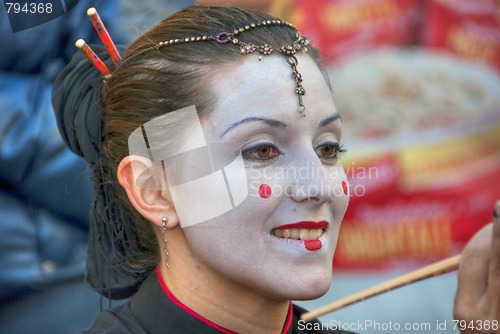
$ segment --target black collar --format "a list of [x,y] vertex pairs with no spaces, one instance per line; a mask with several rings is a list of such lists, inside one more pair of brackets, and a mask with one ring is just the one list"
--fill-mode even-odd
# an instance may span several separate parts
[[[131,300],[130,304],[132,313],[146,330],[152,334],[163,334],[169,329],[175,329],[176,332],[183,333],[236,333],[214,323],[200,315],[185,305],[172,294],[164,283],[158,266],[155,272],[150,275],[144,282],[138,291]],[[291,334],[294,332],[292,323],[296,324],[298,320],[297,315],[293,315],[294,311],[292,304],[290,302],[290,308],[284,328],[283,334]]]

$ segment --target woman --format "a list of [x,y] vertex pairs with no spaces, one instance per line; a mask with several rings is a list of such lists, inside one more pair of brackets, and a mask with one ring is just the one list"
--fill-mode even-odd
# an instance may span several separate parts
[[[92,215],[93,227],[88,265],[89,281],[99,292],[112,297],[125,297],[139,289],[127,304],[104,312],[88,333],[158,333],[171,331],[177,333],[300,333],[306,331],[299,323],[301,309],[292,305],[290,300],[311,299],[324,295],[330,285],[332,260],[341,221],[348,204],[348,191],[345,174],[337,159],[343,150],[341,143],[342,125],[315,51],[293,26],[264,14],[228,7],[190,7],[169,17],[130,45],[118,67],[103,81],[88,64],[77,58],[60,75],[54,88],[54,104],[61,131],[69,146],[88,160],[93,169],[97,195]],[[464,310],[474,309],[470,298]]]

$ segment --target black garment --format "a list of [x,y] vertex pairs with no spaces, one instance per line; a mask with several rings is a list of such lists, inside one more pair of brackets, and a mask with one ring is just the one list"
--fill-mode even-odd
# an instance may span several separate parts
[[[159,282],[161,275],[158,269],[156,273],[152,273],[141,286],[139,290],[128,303],[119,306],[113,309],[102,312],[94,325],[88,330],[84,330],[79,334],[124,334],[128,333],[139,334],[161,334],[168,333],[185,334],[190,333],[194,334],[205,333],[209,334],[234,333],[213,323],[197,314],[179,301]],[[326,333],[345,334],[350,332],[331,330],[306,330],[303,322],[299,322],[300,316],[305,310],[293,304],[292,319],[288,318],[286,323],[290,322],[286,334]],[[307,328],[314,328],[311,323]]]

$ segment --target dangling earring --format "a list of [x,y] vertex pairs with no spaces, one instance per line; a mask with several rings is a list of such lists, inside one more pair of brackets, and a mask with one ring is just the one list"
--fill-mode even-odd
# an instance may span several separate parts
[[167,217],[163,217],[162,220],[162,226],[163,230],[162,233],[162,237],[164,241],[163,250],[165,254],[165,264],[168,269],[169,267],[168,260],[169,254],[167,250],[167,245],[168,241],[165,236],[167,228],[167,224],[166,226],[168,220]]

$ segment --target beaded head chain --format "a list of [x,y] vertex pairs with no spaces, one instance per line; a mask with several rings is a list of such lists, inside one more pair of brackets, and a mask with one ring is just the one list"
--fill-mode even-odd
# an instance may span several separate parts
[[[172,39],[166,41],[162,41],[152,46],[139,51],[123,60],[125,62],[145,53],[154,50],[158,50],[164,47],[181,44],[211,41],[221,44],[233,44],[239,46],[242,55],[249,54],[257,52],[259,61],[262,59],[262,56],[277,53],[283,54],[287,63],[291,68],[294,81],[296,86],[295,91],[298,97],[298,111],[301,116],[305,118],[305,108],[302,97],[306,92],[302,84],[302,76],[297,69],[298,61],[295,55],[298,52],[308,52],[309,41],[290,23],[279,19],[273,19],[254,23],[236,29],[232,32],[221,32],[215,36],[211,35],[196,36]],[[274,47],[268,44],[256,45],[250,42],[246,42],[240,39],[240,35],[248,30],[271,26],[283,26],[288,27],[294,30],[296,39],[291,44],[278,47]],[[104,65],[91,49],[85,43],[85,49],[81,48],[77,41],[77,46],[83,51],[96,68],[98,68],[105,77],[110,75],[109,69],[104,71],[100,69]],[[105,45],[109,44],[110,39],[102,39]],[[96,9],[92,9],[93,14]]]

